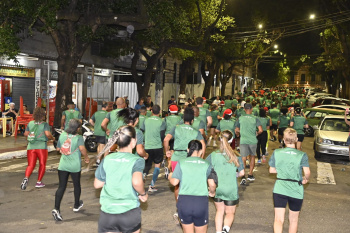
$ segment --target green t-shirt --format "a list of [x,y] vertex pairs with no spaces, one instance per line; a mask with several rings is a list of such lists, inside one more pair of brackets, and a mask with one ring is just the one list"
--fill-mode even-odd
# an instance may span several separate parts
[[224,107],[220,107],[218,108],[219,114],[222,118],[224,111],[228,108]]
[[268,111],[270,118],[271,116],[272,124],[277,125],[278,119],[281,114],[279,109],[275,108],[271,109]]
[[109,120],[107,128],[111,131],[110,132],[108,138],[111,138],[116,130],[120,128],[122,126],[126,125],[124,121],[124,119],[118,117],[118,112],[124,109],[120,108],[118,109],[116,109],[108,113],[107,114],[105,118],[107,118]]
[[253,110],[253,115],[255,116],[259,116],[259,107],[254,107]]
[[267,126],[270,126],[270,118],[268,117],[257,117],[259,120],[262,126],[263,130],[263,131],[267,131]]
[[47,143],[48,139],[45,134],[45,131],[49,131],[50,133],[50,128],[48,124],[45,122],[40,122],[31,121],[27,126],[26,131],[28,131],[30,132],[28,136],[28,139],[30,136],[35,137],[33,141],[28,141],[27,150],[38,149],[47,149]]
[[300,99],[298,98],[296,98],[294,102],[295,104],[299,104],[300,107]]
[[188,143],[192,140],[203,140],[203,137],[199,131],[195,129],[190,125],[185,124],[181,124],[172,129],[170,133],[174,139],[174,152],[171,158],[172,161],[178,161],[184,158],[186,158],[187,154]]
[[224,101],[225,103],[225,107],[227,108],[231,108],[232,106],[233,100],[226,100]]
[[238,104],[238,100],[237,99],[233,99],[232,102],[231,107],[232,105],[237,106]]
[[156,149],[163,148],[161,137],[161,131],[165,131],[166,127],[166,125],[164,121],[158,116],[151,116],[146,119],[141,127],[141,131],[142,129],[145,133],[144,135],[145,137],[145,149]]
[[140,113],[139,117],[139,121],[136,127],[140,129],[141,125],[143,125],[144,120],[147,118],[145,115],[141,115]]
[[70,109],[65,111],[61,114],[64,115],[66,117],[65,120],[65,131],[68,127],[69,121],[72,119],[81,119],[83,118],[79,111],[72,109]]
[[100,111],[95,112],[91,119],[94,121],[94,135],[99,136],[106,136],[106,134],[104,130],[103,130],[101,126],[102,122],[106,117],[107,113],[108,112],[104,110],[100,110]]
[[152,112],[149,110],[147,110],[146,117],[151,117],[152,116]]
[[243,115],[240,117],[238,119],[236,123],[236,128],[239,128],[240,130],[241,139],[240,140],[240,144],[257,144],[256,131],[257,127],[262,125],[258,118],[250,114],[251,115]]
[[68,137],[71,138],[71,152],[73,152],[69,155],[63,155],[62,153],[60,160],[58,168],[58,170],[70,172],[74,172],[73,173],[82,171],[81,170],[81,153],[79,149],[79,146],[84,146],[84,140],[82,136],[80,135],[73,135],[69,134],[69,135],[64,131],[63,131],[59,138],[57,146],[57,148],[61,148],[61,147],[67,139]]
[[304,193],[303,185],[300,185],[296,182],[291,181],[277,180],[280,179],[289,179],[298,181],[302,181],[302,167],[309,167],[308,158],[305,152],[300,151],[294,148],[285,148],[283,149],[276,149],[273,153],[269,161],[270,167],[276,168],[277,172],[277,179],[274,186],[273,193],[279,194],[287,196],[298,199],[303,199]]
[[234,136],[235,132],[235,120],[232,120],[232,118],[228,120],[223,119],[221,120],[216,128],[218,130],[222,132],[222,131],[227,130],[231,131],[233,134]]
[[203,104],[203,108],[208,109],[209,109],[209,104],[205,103]]
[[210,112],[211,113],[212,121],[212,126],[217,126],[219,122],[218,118],[219,112],[218,110],[215,110]]
[[205,124],[205,132],[207,135],[207,117],[212,115],[210,113],[210,111],[209,110],[202,107],[199,107],[199,119],[203,121]]
[[166,123],[166,129],[165,134],[167,134],[181,121],[181,117],[177,115],[170,115],[163,119]]
[[218,185],[216,189],[216,193],[215,198],[219,198],[223,200],[230,201],[234,201],[239,199],[238,188],[236,173],[238,171],[244,170],[243,162],[241,157],[238,157],[239,167],[237,167],[233,162],[228,164],[229,158],[218,150],[211,153],[206,159],[212,166],[216,172],[218,177]]
[[[201,119],[200,121],[199,117],[195,117],[193,121],[192,126],[194,129],[198,130],[202,129],[205,130],[205,124]],[[183,124],[183,120],[178,124],[182,123],[180,124]]]
[[209,162],[201,158],[197,157],[189,157],[180,161],[177,165],[171,178],[175,178],[180,180],[180,184],[179,195],[203,196],[208,196],[208,190],[207,181],[211,171],[211,167]]
[[302,107],[305,108],[306,108],[307,103],[307,99],[305,98],[301,98],[303,99],[300,99],[302,103]]
[[287,116],[284,115],[280,116],[278,121],[280,122],[279,125],[278,129],[279,128],[285,128],[289,126],[290,122],[290,118]]
[[95,173],[95,177],[100,181],[105,182],[100,195],[101,210],[110,214],[119,214],[124,213],[132,209],[139,207],[140,204],[137,192],[134,189],[132,183],[132,176],[134,172],[140,172],[142,173],[145,166],[145,160],[137,155],[129,153],[117,152],[118,153],[113,153],[104,158]]
[[293,128],[297,131],[297,134],[304,134],[304,125],[308,124],[306,119],[302,116],[298,115],[295,115],[295,116],[291,118],[290,122],[294,122]]
[[265,106],[270,107],[272,102],[272,100],[270,99],[266,99],[265,102]]

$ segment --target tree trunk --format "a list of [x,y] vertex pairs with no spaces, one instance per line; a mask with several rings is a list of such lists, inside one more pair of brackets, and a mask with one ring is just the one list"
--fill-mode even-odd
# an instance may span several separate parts
[[189,59],[184,60],[181,65],[180,74],[179,72],[180,80],[180,93],[185,93],[187,81],[187,79],[190,73],[192,73],[193,76],[193,67],[194,63],[193,59],[189,58]]
[[214,76],[217,72],[220,66],[218,62],[213,61],[211,62],[207,62],[207,68],[209,72],[208,75],[206,75],[205,70],[206,67],[204,61],[201,67],[202,75],[204,79],[205,83],[205,84],[202,97],[210,98],[210,94],[211,88],[213,85],[214,80]]

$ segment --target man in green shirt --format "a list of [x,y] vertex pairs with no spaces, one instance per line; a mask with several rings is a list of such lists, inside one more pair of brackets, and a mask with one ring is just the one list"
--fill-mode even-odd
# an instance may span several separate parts
[[[107,114],[106,107],[107,107],[107,103],[104,102],[102,105],[102,109],[101,110],[94,113],[89,122],[91,124],[94,126],[94,135],[98,144],[97,150],[97,154],[101,154],[100,153],[104,147],[106,142],[106,132],[102,129],[101,125]],[[98,157],[96,163],[98,166],[102,157]]]
[[[297,232],[299,214],[302,206],[304,195],[304,190],[303,185],[308,183],[310,176],[310,170],[308,160],[308,156],[303,152],[295,149],[295,142],[298,140],[297,133],[294,129],[288,128],[284,131],[284,138],[283,138],[286,148],[282,149],[276,149],[273,153],[269,161],[270,166],[269,171],[271,173],[277,173],[277,179],[273,191],[273,196],[275,212],[274,232],[282,232],[286,205],[289,204],[289,232]],[[304,172],[304,177],[302,176],[302,172]]]
[[149,158],[146,161],[144,172],[144,177],[146,177],[152,167],[153,161],[155,164],[155,166],[151,183],[148,190],[149,192],[153,192],[157,191],[155,184],[157,180],[160,170],[160,165],[163,160],[164,155],[163,154],[163,146],[162,142],[164,137],[165,137],[166,123],[159,117],[161,110],[159,105],[153,105],[152,110],[152,116],[147,118],[141,126],[140,129],[144,131],[145,141],[145,151],[149,154]]
[[79,111],[75,110],[75,106],[74,102],[69,102],[67,106],[68,110],[67,110],[62,113],[61,124],[61,128],[62,130],[66,130],[68,127],[69,121],[72,119],[79,119],[80,123],[82,123],[82,120],[83,118]]
[[136,127],[137,127],[139,130],[144,121],[147,117],[146,118],[147,110],[145,106],[143,106],[142,108],[141,106],[139,113],[140,111],[139,119],[138,123]]
[[270,128],[270,139],[271,141],[275,141],[276,139],[275,135],[275,131],[277,131],[277,125],[278,119],[281,114],[280,110],[278,109],[277,108],[276,104],[272,104],[271,107],[271,109],[269,109],[268,113],[271,118],[272,122],[272,126]]
[[[250,160],[249,162],[250,166],[250,170],[248,174],[248,181],[254,181],[255,177],[253,176],[253,172],[255,164],[255,159],[257,147],[257,136],[263,132],[262,126],[260,122],[256,117],[252,115],[252,110],[253,112],[252,106],[249,102],[244,105],[244,109],[246,114],[241,116],[237,119],[236,124],[235,132],[238,138],[240,135],[240,151],[244,165],[246,164],[247,157],[250,156]],[[241,183],[242,185],[246,184],[245,177],[242,177]]]
[[231,108],[233,101],[231,98],[232,97],[228,95],[226,100],[224,101],[225,103],[225,107],[227,108]]
[[307,121],[305,117],[301,116],[301,108],[299,107],[298,106],[295,110],[295,115],[291,118],[290,122],[290,126],[296,130],[298,139],[297,144],[297,149],[300,150],[301,150],[301,145],[304,139],[304,128],[308,128],[309,126]]
[[203,99],[203,108],[210,110],[209,109],[209,105],[206,101],[206,97],[202,97]]
[[200,132],[204,139],[205,137],[205,124],[199,117],[199,108],[196,106],[191,107],[193,108],[194,113],[194,117],[192,125],[192,127]]
[[116,130],[120,127],[124,125],[125,125],[123,119],[119,119],[117,113],[121,110],[125,108],[125,102],[124,98],[121,98],[121,97],[116,100],[117,109],[115,109],[112,111],[108,113],[107,113],[105,118],[102,122],[101,126],[104,131],[105,131],[108,138],[111,138]]
[[199,117],[204,123],[205,121],[205,134],[207,134],[207,128],[211,128],[210,127],[212,124],[212,118],[209,110],[204,108],[203,105],[203,98],[201,97],[197,97],[196,100],[197,107],[199,108]]
[[[166,128],[165,135],[167,135],[176,125],[180,123],[181,119],[181,117],[177,115],[178,111],[178,107],[175,105],[170,105],[169,108],[170,115],[164,118],[164,120],[166,124]],[[173,149],[174,140],[171,140],[170,143],[170,148]]]

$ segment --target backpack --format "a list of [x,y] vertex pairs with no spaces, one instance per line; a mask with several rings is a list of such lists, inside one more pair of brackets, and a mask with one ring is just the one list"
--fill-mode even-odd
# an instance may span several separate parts
[[71,137],[70,138],[68,134],[67,133],[67,138],[62,145],[60,149],[60,152],[63,154],[68,156],[69,155],[75,152],[79,147],[77,147],[77,149],[72,152],[71,153],[71,149],[72,139],[76,136]]
[[40,123],[35,123],[34,121],[34,126],[32,130],[30,130],[30,132],[27,138],[27,140],[29,143],[33,143],[37,140],[36,139],[42,136],[43,132],[41,134],[37,135],[37,133],[39,126],[42,122]]

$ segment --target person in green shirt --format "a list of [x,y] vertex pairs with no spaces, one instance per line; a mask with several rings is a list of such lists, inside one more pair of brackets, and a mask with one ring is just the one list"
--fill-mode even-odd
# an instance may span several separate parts
[[[205,121],[205,134],[207,134],[207,128],[211,128],[210,127],[212,124],[212,118],[209,110],[204,108],[203,105],[203,98],[201,97],[197,97],[196,100],[197,107],[199,108],[199,117],[204,123]],[[206,138],[205,139],[206,141]]]
[[231,108],[233,101],[231,97],[231,96],[228,95],[225,101],[224,100],[225,104],[226,109],[227,108]]
[[[178,107],[175,105],[170,105],[169,108],[169,113],[171,114],[164,118],[164,120],[166,124],[166,128],[165,135],[169,134],[170,131],[177,125],[182,121],[181,117],[177,115],[178,111]],[[170,146],[170,150],[173,150],[174,141],[173,139],[169,141]]]
[[[271,173],[277,173],[277,179],[274,186],[273,195],[275,215],[274,226],[274,232],[282,232],[286,206],[288,202],[289,210],[289,232],[296,233],[298,229],[298,220],[304,197],[304,190],[303,185],[308,183],[310,176],[310,170],[308,160],[308,156],[303,152],[295,149],[295,143],[298,141],[296,129],[288,128],[284,132],[284,138],[283,138],[286,148],[282,149],[276,149],[273,153],[269,161],[270,166],[269,171]],[[302,172],[304,172],[304,177],[302,176]]]
[[210,105],[206,102],[206,98],[205,97],[201,97],[203,98],[203,108],[208,109],[209,111]]
[[[240,151],[244,165],[246,164],[247,157],[250,156],[249,165],[250,163],[250,168],[247,179],[250,181],[254,181],[255,179],[253,172],[255,164],[255,157],[257,149],[257,140],[256,136],[263,132],[262,126],[260,122],[256,117],[252,115],[252,106],[249,102],[244,105],[245,112],[246,114],[238,118],[236,122],[235,131],[237,137],[241,136],[240,141]],[[242,177],[241,184],[244,185],[247,183],[245,177]]]
[[[106,107],[107,109],[107,104],[105,101],[102,105],[102,109],[101,110],[94,113],[94,114],[89,121],[90,124],[94,126],[94,135],[96,139],[97,144],[98,143],[97,151],[98,155],[103,148],[104,148],[106,141],[106,132],[102,129],[101,125],[107,114]],[[102,157],[97,157],[96,164],[99,165],[101,158]]]
[[219,116],[222,116],[225,110],[228,109],[223,105],[225,105],[224,101],[221,101],[220,103],[220,107],[218,108],[219,114]]
[[30,121],[23,136],[27,137],[28,142],[27,151],[27,157],[28,165],[25,172],[25,177],[21,184],[21,189],[25,190],[28,184],[29,178],[32,173],[33,169],[35,168],[37,159],[39,159],[39,165],[40,163],[38,174],[38,178],[37,182],[35,186],[37,188],[42,188],[46,184],[42,183],[42,179],[45,173],[46,169],[46,162],[48,157],[47,140],[55,140],[51,133],[49,125],[44,121],[46,115],[44,109],[40,107],[35,107],[33,114],[34,121]]
[[62,221],[63,219],[60,212],[60,206],[68,181],[70,175],[73,182],[74,190],[74,198],[75,200],[73,210],[74,212],[78,212],[83,206],[83,202],[84,201],[80,200],[81,190],[80,180],[81,176],[81,155],[83,155],[85,163],[89,164],[89,158],[86,149],[84,145],[84,140],[82,136],[78,134],[78,131],[81,126],[80,120],[76,119],[72,119],[69,121],[68,128],[64,131],[63,131],[59,138],[57,146],[57,150],[62,153],[59,164],[58,168],[59,186],[56,192],[55,197],[55,207],[52,211],[53,218],[57,221]]
[[74,102],[69,102],[67,105],[68,110],[67,110],[62,113],[61,122],[61,128],[62,130],[66,130],[68,127],[69,121],[72,119],[79,119],[81,123],[83,118],[79,111],[75,110],[75,106]]
[[117,108],[108,113],[107,113],[105,118],[102,122],[101,127],[106,133],[107,137],[110,138],[118,128],[124,125],[124,124],[123,120],[119,119],[117,115],[118,112],[125,108],[126,104],[125,103],[125,99],[120,97],[121,98],[117,98],[116,102]]
[[296,130],[298,139],[297,144],[297,149],[300,150],[301,150],[301,146],[304,139],[304,128],[309,128],[308,123],[305,117],[301,115],[301,108],[299,107],[298,106],[295,110],[295,115],[291,118],[290,122],[290,126],[294,129]]
[[139,118],[138,123],[136,127],[139,129],[140,129],[140,126],[143,125],[144,120],[148,117],[146,117],[147,111],[147,110],[145,106],[144,106],[140,108],[139,113]]
[[[199,140],[203,144],[202,147],[204,152],[203,155],[205,154],[206,147],[204,139],[202,135],[198,130],[194,129],[191,125],[193,123],[194,115],[194,110],[191,108],[186,108],[184,114],[184,124],[178,125],[169,132],[166,136],[163,142],[167,158],[171,157],[171,167],[173,172],[179,161],[186,158],[186,152],[188,144],[191,140]],[[174,137],[174,151],[171,151],[169,145],[169,141]],[[177,185],[174,192],[175,196],[175,200],[177,200],[179,188]]]
[[215,105],[216,104],[212,105],[211,110],[212,124],[210,127],[210,136],[208,141],[207,144],[209,146],[212,140],[213,139],[214,139],[213,144],[214,147],[216,147],[217,135],[217,133],[215,131],[216,128],[219,123],[219,120],[221,120],[221,118],[219,114],[218,107],[219,106]]
[[243,162],[238,152],[229,147],[230,142],[234,137],[233,133],[228,130],[224,130],[220,135],[220,149],[213,152],[205,159],[211,164],[217,175],[219,184],[216,188],[216,193],[214,199],[216,209],[215,224],[216,228],[216,232],[229,232],[234,220],[236,206],[239,202],[238,186],[237,181],[237,177],[241,177],[244,176],[244,169]]
[[159,117],[161,110],[159,105],[153,105],[152,110],[152,116],[147,118],[144,122],[140,129],[145,132],[145,151],[149,154],[149,158],[146,161],[144,172],[144,177],[146,177],[152,167],[154,161],[155,167],[153,173],[153,177],[150,185],[148,191],[153,192],[157,191],[155,184],[158,178],[160,171],[160,165],[163,160],[164,156],[163,151],[163,146],[162,142],[164,137],[165,137],[166,123]]
[[[205,124],[199,117],[199,108],[197,106],[193,106],[192,108],[194,113],[194,117],[193,122],[191,125],[192,127],[200,132],[204,139],[206,137],[205,132]],[[183,124],[184,123],[183,119],[179,124]]]
[[[257,153],[258,161],[256,161],[260,164],[261,162],[265,163],[266,161],[266,146],[268,138],[267,130],[270,129],[271,125],[271,119],[267,116],[266,115],[266,111],[262,108],[260,109],[259,110],[259,116],[257,117],[261,123],[263,131],[262,133],[257,136],[258,143],[257,144]],[[262,161],[261,160],[262,157]]]
[[172,185],[176,186],[180,185],[179,195],[177,205],[179,219],[184,232],[191,232],[202,233],[207,232],[208,222],[209,222],[208,189],[209,186],[209,196],[214,197],[216,184],[215,186],[214,176],[216,176],[209,162],[201,158],[204,156],[203,145],[199,140],[193,140],[188,143],[187,157],[179,162],[174,171],[174,173],[170,173],[169,178]]
[[277,105],[276,104],[272,104],[271,107],[272,108],[268,110],[268,113],[271,118],[272,122],[272,126],[270,128],[270,141],[276,141],[275,132],[276,130],[277,132],[277,125],[278,119],[281,114],[279,109],[277,109]]
[[[226,130],[228,130],[234,134],[235,128],[235,124],[236,120],[232,118],[232,113],[233,113],[231,109],[226,109],[222,117],[224,118],[219,122],[219,123],[216,129],[216,133],[218,133],[222,132]],[[233,139],[230,145],[231,145],[232,149],[235,149],[235,139]]]
[[94,187],[97,189],[103,188],[100,195],[101,210],[98,225],[98,232],[140,232],[141,224],[141,213],[140,202],[147,202],[148,195],[144,188],[143,175],[143,170],[145,166],[145,160],[139,156],[134,154],[133,151],[137,143],[135,127],[127,125],[121,127],[115,132],[106,146],[108,150],[115,143],[118,145],[119,151],[111,154],[104,158],[95,173]]
[[282,107],[281,110],[282,115],[279,118],[277,123],[278,127],[278,139],[280,144],[280,148],[284,147],[283,146],[283,133],[286,128],[289,127],[290,122],[290,118],[287,115],[288,109],[286,107]]

